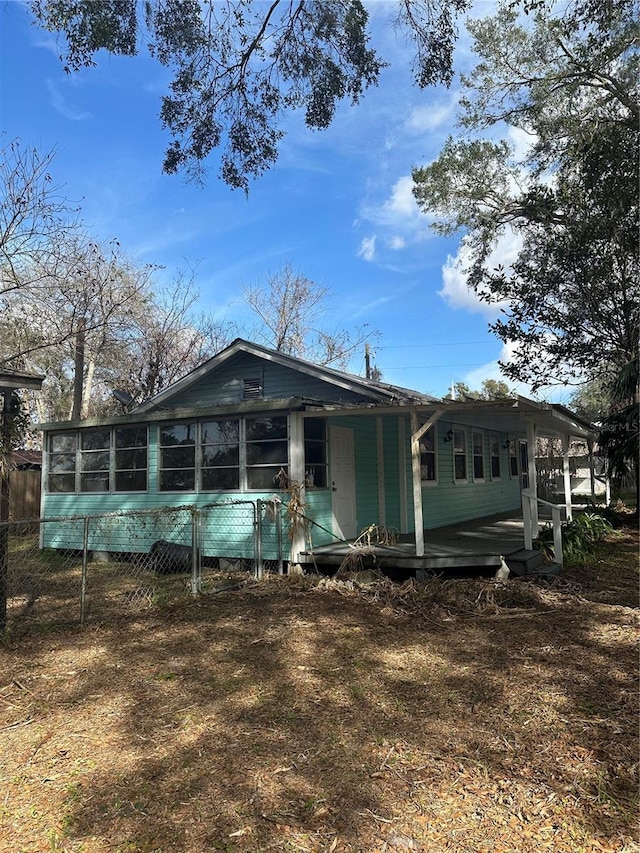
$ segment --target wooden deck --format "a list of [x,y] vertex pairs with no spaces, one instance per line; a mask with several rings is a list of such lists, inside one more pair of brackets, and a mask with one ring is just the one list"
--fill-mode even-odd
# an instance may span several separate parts
[[351,543],[338,542],[303,552],[301,562],[307,566],[315,564],[319,567],[338,567],[349,553],[359,552],[364,567],[376,567],[385,573],[411,576],[417,571],[448,572],[465,569],[486,570],[491,574],[500,563],[500,557],[522,552],[524,548],[524,527],[521,513],[515,512],[428,530],[424,532],[425,553],[422,557],[415,554],[415,542],[412,536],[402,536],[399,542],[391,546],[376,545],[359,549]]

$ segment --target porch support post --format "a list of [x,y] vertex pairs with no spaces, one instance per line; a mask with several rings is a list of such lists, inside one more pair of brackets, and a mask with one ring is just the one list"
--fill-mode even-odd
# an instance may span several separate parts
[[535,422],[531,419],[527,424],[527,444],[528,458],[529,480],[529,488],[533,493],[536,499],[531,502],[531,518],[532,534],[534,539],[538,537],[539,528],[538,507],[537,499],[538,495],[536,460],[537,430]]
[[424,525],[422,495],[420,455],[420,439],[440,418],[444,412],[444,408],[438,408],[421,427],[418,422],[418,413],[415,409],[411,410],[410,420],[411,426],[411,445],[412,467],[413,493],[416,557],[424,556]]
[[[290,437],[289,474],[290,480],[300,484],[300,496],[303,507],[306,502],[304,459],[304,424],[301,412],[290,412]],[[299,553],[305,549],[305,543],[304,525],[300,524],[295,527],[293,537],[291,541],[291,562],[295,564],[299,559]]]
[[590,483],[591,501],[595,503],[595,468],[594,463],[593,444],[592,440],[587,439],[588,452],[589,456],[590,479]]
[[566,518],[567,522],[572,520],[572,504],[571,483],[569,461],[569,455],[570,435],[562,435],[563,466],[563,474]]

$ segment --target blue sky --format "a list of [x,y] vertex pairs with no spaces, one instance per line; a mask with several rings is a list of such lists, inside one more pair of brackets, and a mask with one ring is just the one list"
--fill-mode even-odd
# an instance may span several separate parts
[[[278,162],[264,177],[253,182],[248,197],[227,187],[217,176],[218,164],[213,156],[205,189],[186,183],[181,176],[161,174],[162,157],[169,138],[158,119],[161,98],[170,74],[145,55],[131,59],[102,56],[97,67],[69,75],[63,71],[54,36],[36,27],[21,2],[0,2],[0,124],[3,146],[16,137],[43,153],[55,148],[54,179],[64,185],[65,196],[81,205],[82,217],[92,234],[104,241],[116,237],[126,252],[140,262],[164,265],[158,280],[174,278],[176,271],[194,269],[202,308],[247,327],[248,315],[241,297],[242,287],[263,281],[287,265],[332,291],[325,326],[329,329],[367,323],[381,334],[372,351],[386,381],[441,396],[458,380],[478,389],[484,378],[501,378],[496,363],[504,355],[502,345],[486,328],[491,316],[470,291],[454,264],[460,240],[438,237],[430,230],[428,217],[418,211],[411,194],[411,168],[434,160],[454,126],[459,80],[450,87],[421,90],[410,84],[407,47],[388,24],[392,3],[370,3],[376,46],[393,64],[356,107],[342,106],[328,131],[310,133],[299,116],[289,116]],[[464,37],[455,55],[458,69],[468,66],[471,58]],[[353,372],[364,372],[364,352],[350,364]],[[485,13],[492,5],[482,2],[475,13]],[[546,395],[566,402],[567,392]],[[512,386],[527,394],[526,386]]]

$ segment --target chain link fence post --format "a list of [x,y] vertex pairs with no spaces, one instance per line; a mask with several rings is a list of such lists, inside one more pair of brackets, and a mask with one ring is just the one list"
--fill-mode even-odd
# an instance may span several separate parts
[[82,558],[81,581],[80,606],[80,624],[84,626],[86,617],[86,603],[87,581],[88,559],[89,552],[88,548],[89,538],[89,525],[90,521],[89,517],[85,517],[83,524],[83,545]]
[[201,524],[201,513],[196,508],[192,512],[192,564],[191,593],[195,598],[201,591],[201,573],[200,542],[201,536],[200,532]]
[[283,536],[282,513],[282,502],[278,500],[275,507],[275,517],[277,541],[278,565],[278,575],[284,575],[283,549]]
[[263,580],[262,540],[262,525],[263,503],[262,499],[257,499],[254,506],[255,551],[255,577],[259,580]]

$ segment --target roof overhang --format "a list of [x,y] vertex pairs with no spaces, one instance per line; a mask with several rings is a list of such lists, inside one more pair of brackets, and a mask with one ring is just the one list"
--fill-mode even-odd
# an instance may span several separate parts
[[124,415],[119,415],[108,418],[52,422],[39,424],[38,428],[44,432],[96,427],[122,426],[158,422],[174,421],[208,417],[212,419],[225,418],[248,414],[258,415],[300,410],[305,408],[306,402],[301,396],[283,399],[253,400],[215,406],[169,409],[147,412],[134,411]]
[[37,374],[33,374],[19,371],[0,371],[0,391],[21,389],[36,390],[40,390],[45,377]]
[[57,422],[40,424],[39,428],[45,432],[105,426],[114,426],[183,420],[194,418],[219,418],[298,411],[308,417],[318,417],[408,415],[415,413],[428,420],[436,411],[440,419],[455,420],[457,416],[477,417],[483,420],[477,424],[505,432],[534,421],[539,434],[547,436],[567,436],[592,440],[596,435],[596,430],[565,407],[556,404],[540,403],[522,397],[498,401],[441,402],[418,404],[390,404],[386,401],[348,405],[296,396],[287,398],[248,400],[224,404],[185,408],[162,408],[149,411],[141,406],[125,414],[102,419]]

